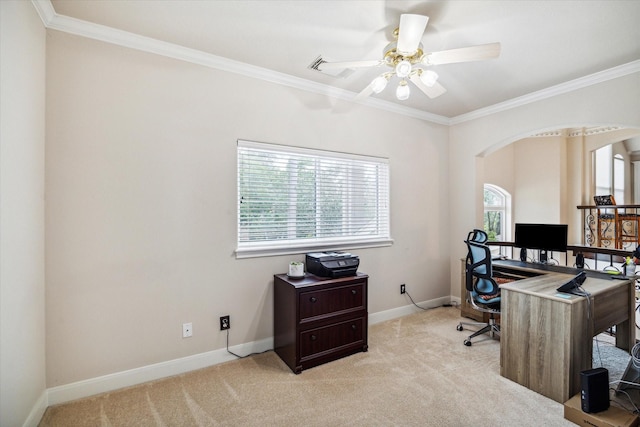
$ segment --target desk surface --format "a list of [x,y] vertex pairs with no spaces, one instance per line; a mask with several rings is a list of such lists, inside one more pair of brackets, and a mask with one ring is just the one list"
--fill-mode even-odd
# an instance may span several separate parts
[[525,293],[555,300],[563,303],[572,304],[581,301],[584,297],[558,292],[557,288],[571,280],[578,272],[585,271],[587,278],[581,287],[594,297],[609,292],[616,288],[628,289],[630,279],[618,275],[614,276],[603,272],[587,270],[582,270],[575,268],[507,260],[493,262],[495,270],[499,271],[504,268],[517,271],[519,270],[539,273],[539,275],[501,285],[501,289]]
[[588,277],[606,278],[610,278],[613,276],[608,273],[596,270],[582,269],[571,267],[549,264],[523,262],[518,260],[504,259],[499,259],[497,260],[492,260],[492,264],[494,268],[507,268],[512,267],[518,270],[532,271],[540,273],[549,272],[563,273],[565,274],[576,275],[584,270]]

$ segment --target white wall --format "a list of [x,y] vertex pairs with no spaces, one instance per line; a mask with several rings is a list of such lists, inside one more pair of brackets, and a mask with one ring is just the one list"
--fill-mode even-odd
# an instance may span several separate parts
[[515,181],[515,152],[514,150],[515,144],[511,144],[496,151],[485,157],[483,174],[484,178],[483,184],[491,184],[499,186],[514,196],[516,192]]
[[45,30],[32,4],[24,1],[0,1],[0,8],[0,144],[0,271],[0,426],[37,425],[46,405],[45,385],[44,260],[44,200],[45,72]]
[[[483,205],[469,202],[477,200],[477,196],[482,190],[482,182],[475,182],[477,162],[487,153],[521,139],[543,131],[574,127],[602,125],[614,125],[640,129],[640,74],[636,73],[516,108],[475,119],[452,126],[450,134],[450,174],[449,188],[451,212],[451,236],[462,236],[458,240],[452,239],[450,263],[452,295],[459,295],[459,259],[466,253],[462,239],[469,230],[480,225],[481,214],[478,209]],[[562,205],[566,207],[566,215],[572,215],[567,206],[572,205],[567,201],[575,195],[565,193],[560,196]]]
[[564,138],[528,138],[516,142],[514,146],[515,192],[513,203],[514,207],[513,214],[514,223],[540,223],[557,224],[566,222],[562,216],[562,205],[561,192],[565,185],[566,160]]
[[560,204],[566,164],[566,157],[564,153],[564,138],[546,137],[522,139],[491,153],[483,158],[483,170],[475,172],[478,182],[495,184],[503,188],[512,195],[512,225],[519,222],[540,223],[548,223],[553,224],[562,222],[561,216],[562,208]]
[[[236,139],[243,139],[388,157],[391,171],[391,228],[394,244],[390,247],[352,251],[361,257],[360,271],[370,274],[369,313],[377,313],[411,304],[398,290],[402,282],[417,302],[449,296],[448,265],[449,225],[447,184],[448,170],[447,127],[351,104],[342,113],[327,107],[325,97],[58,32],[48,32],[46,181],[47,185],[46,242],[47,289],[47,386],[54,387],[225,347],[225,334],[218,331],[218,316],[231,315],[231,345],[272,338],[272,274],[285,272],[289,260],[303,260],[303,255],[235,260],[233,252],[236,245]],[[193,338],[181,338],[181,323],[193,322]]]

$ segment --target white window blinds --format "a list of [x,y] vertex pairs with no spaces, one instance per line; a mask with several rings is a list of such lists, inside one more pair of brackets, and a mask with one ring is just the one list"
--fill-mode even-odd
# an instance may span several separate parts
[[314,248],[338,249],[342,246],[351,247],[369,243],[390,243],[389,216],[389,167],[387,159],[266,144],[238,140],[238,256],[252,256],[252,252],[264,250],[280,253],[292,253]]

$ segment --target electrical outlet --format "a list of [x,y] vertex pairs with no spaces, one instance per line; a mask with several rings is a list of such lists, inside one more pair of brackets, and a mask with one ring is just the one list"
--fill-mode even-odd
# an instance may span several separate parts
[[225,330],[230,329],[230,317],[231,316],[228,315],[220,317],[220,330]]
[[401,284],[400,287],[400,292],[401,294],[405,294],[406,291],[405,286],[406,286],[405,284]]
[[187,338],[192,336],[193,332],[192,323],[184,323],[183,326],[183,338]]

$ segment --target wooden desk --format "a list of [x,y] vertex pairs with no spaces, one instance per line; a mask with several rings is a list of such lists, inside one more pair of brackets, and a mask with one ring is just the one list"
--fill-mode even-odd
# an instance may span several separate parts
[[534,264],[525,267],[522,263],[494,262],[494,269],[500,269],[500,264],[506,264],[511,268],[541,272],[539,276],[501,285],[501,314],[502,318],[500,344],[501,375],[558,402],[563,403],[580,390],[580,371],[592,368],[593,337],[616,324],[616,345],[630,352],[635,342],[635,300],[633,280],[616,280],[603,273],[591,272],[582,287],[591,294],[588,302],[586,297],[558,293],[556,289],[573,277],[574,269],[568,268],[566,273],[558,272],[562,267],[554,267],[553,271]]

